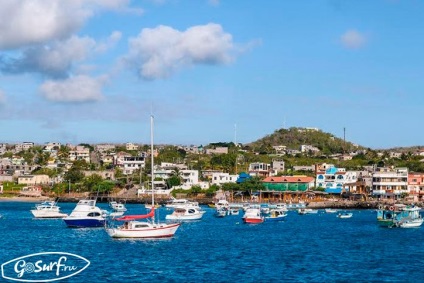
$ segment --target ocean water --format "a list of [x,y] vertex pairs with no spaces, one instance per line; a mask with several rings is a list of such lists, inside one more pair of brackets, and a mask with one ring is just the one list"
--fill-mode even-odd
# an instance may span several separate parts
[[[204,206],[206,212],[202,220],[182,223],[174,238],[157,240],[113,239],[108,236],[103,228],[68,229],[62,219],[34,219],[29,211],[35,203],[0,202],[0,213],[4,216],[0,220],[1,235],[0,240],[0,264],[29,254],[49,252],[66,252],[81,256],[90,261],[90,265],[80,273],[59,282],[246,282],[424,282],[424,227],[412,229],[388,228],[379,227],[376,220],[376,212],[372,210],[352,210],[354,216],[349,219],[338,219],[335,214],[327,214],[321,211],[317,214],[300,215],[291,210],[283,222],[267,222],[257,225],[242,224],[242,214],[219,218],[213,217],[213,209]],[[128,214],[145,213],[143,205],[127,204]],[[68,213],[75,207],[75,203],[60,203],[62,210]],[[162,220],[171,211],[160,207],[159,215]],[[107,208],[107,204],[99,204],[100,207]],[[5,282],[13,282],[0,277]]]

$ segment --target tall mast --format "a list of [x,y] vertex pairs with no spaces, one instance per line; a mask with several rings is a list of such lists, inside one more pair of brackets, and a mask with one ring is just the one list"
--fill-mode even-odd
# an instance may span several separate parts
[[151,130],[150,134],[151,142],[151,180],[152,198],[152,205],[154,208],[154,183],[153,185],[154,177],[154,166],[153,161],[154,163],[154,159],[153,155],[154,155],[153,149],[154,151],[153,144],[153,124],[154,124],[153,120],[154,118],[152,114],[150,118],[151,122]]

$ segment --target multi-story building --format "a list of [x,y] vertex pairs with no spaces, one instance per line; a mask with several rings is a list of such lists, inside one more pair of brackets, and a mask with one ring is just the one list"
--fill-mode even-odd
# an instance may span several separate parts
[[20,144],[16,144],[15,147],[15,152],[18,152],[27,150],[33,147],[34,147],[34,143],[32,142],[24,142]]
[[372,196],[379,198],[391,198],[395,199],[399,198],[402,193],[408,194],[408,169],[406,168],[377,167],[373,173],[372,186],[372,190],[371,192]]
[[249,165],[248,172],[249,170],[249,175],[253,176],[262,177],[275,176],[276,174],[271,165],[271,164],[257,162],[255,163],[250,163]]
[[316,186],[319,187],[324,188],[326,193],[335,194],[340,194],[346,189],[345,184],[348,183],[353,183],[357,181],[357,172],[351,171],[346,172],[345,168],[338,168],[331,164],[324,164],[320,166],[317,166],[316,179]]
[[422,201],[424,198],[424,173],[409,173],[408,176],[408,190],[409,194],[413,199],[413,201]]
[[144,168],[145,166],[145,158],[141,156],[124,156],[123,160],[120,166],[122,168],[123,172],[123,174],[128,175],[129,175],[133,174],[136,170],[140,170]]
[[84,160],[88,163],[90,163],[90,149],[83,146],[76,146],[74,149],[69,151],[69,159],[72,161],[80,160]]

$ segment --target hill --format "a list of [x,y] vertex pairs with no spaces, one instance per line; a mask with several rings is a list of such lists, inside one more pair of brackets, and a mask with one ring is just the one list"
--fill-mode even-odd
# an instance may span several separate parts
[[300,149],[301,145],[309,145],[318,148],[321,154],[327,155],[354,151],[365,148],[360,146],[336,137],[332,134],[323,132],[319,129],[299,128],[294,127],[287,129],[280,129],[271,134],[247,145],[257,152],[270,153],[275,152],[274,146],[286,146],[287,149],[298,150]]

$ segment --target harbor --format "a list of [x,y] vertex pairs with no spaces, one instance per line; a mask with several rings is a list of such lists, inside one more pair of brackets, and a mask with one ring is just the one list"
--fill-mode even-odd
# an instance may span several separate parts
[[[103,227],[75,229],[67,227],[62,219],[36,220],[29,211],[36,203],[26,202],[2,202],[0,212],[3,216],[0,223],[3,229],[1,245],[3,261],[34,253],[58,251],[76,254],[88,259],[91,263],[89,267],[76,276],[68,278],[66,282],[212,282],[263,282],[267,281],[284,282],[352,282],[354,277],[356,282],[404,282],[403,279],[408,278],[407,282],[419,282],[422,276],[420,268],[424,263],[421,253],[424,247],[424,242],[420,241],[424,232],[423,228],[413,229],[393,229],[380,227],[377,222],[375,209],[356,209],[346,210],[353,214],[353,218],[341,219],[319,208],[317,214],[301,215],[294,211],[288,211],[284,221],[272,222],[265,221],[261,224],[243,224],[241,215],[230,215],[223,218],[214,217],[214,208],[200,205],[205,212],[201,220],[182,223],[174,237],[160,240],[116,239],[110,238]],[[127,203],[128,214],[138,214],[147,212],[143,205]],[[64,212],[69,213],[75,207],[75,203],[62,202],[58,204]],[[157,216],[162,220],[172,212],[164,207],[159,207]],[[98,203],[99,208],[108,209],[108,203]],[[20,228],[15,230],[17,224]]]

